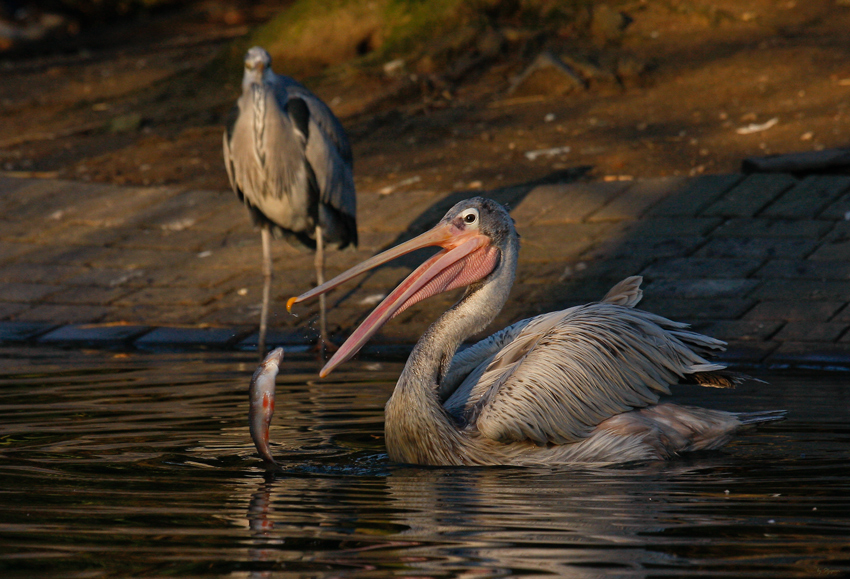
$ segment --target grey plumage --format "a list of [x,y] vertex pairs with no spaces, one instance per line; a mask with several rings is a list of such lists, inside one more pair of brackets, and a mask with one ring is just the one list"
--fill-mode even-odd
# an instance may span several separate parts
[[[340,249],[357,244],[356,207],[351,148],[340,122],[322,101],[296,80],[273,73],[269,54],[261,47],[253,47],[246,53],[242,92],[229,118],[223,137],[224,162],[231,185],[238,198],[248,207],[253,222],[263,231],[264,272],[270,280],[271,259],[268,250],[268,234],[284,239],[296,246],[317,251],[317,277],[323,282],[323,248],[327,243]],[[267,291],[264,291],[264,317],[261,323],[261,335],[267,308]],[[324,308],[322,304],[322,332],[325,339]]]
[[[407,252],[425,245],[440,245],[446,249],[410,275],[402,286],[430,288],[434,282],[426,280],[460,275],[452,264],[436,273],[459,248],[466,248],[462,261],[497,247],[499,254],[494,266],[474,277],[461,300],[436,320],[415,346],[386,406],[385,437],[390,459],[401,462],[440,465],[520,465],[582,463],[605,464],[666,458],[681,452],[715,448],[725,443],[743,426],[782,418],[783,412],[742,414],[658,403],[660,394],[670,394],[669,386],[684,381],[727,388],[743,378],[711,360],[713,354],[724,349],[724,342],[691,331],[683,324],[634,308],[641,298],[640,277],[631,277],[616,285],[601,301],[523,320],[456,354],[458,344],[490,323],[506,302],[517,263],[519,240],[508,212],[494,201],[478,198],[458,203],[432,231],[404,245]],[[357,351],[346,343],[322,371],[322,376]],[[296,300],[324,291],[352,276],[346,273]],[[395,311],[385,300],[377,310]],[[370,267],[386,260],[378,255],[370,261]],[[484,248],[470,251],[476,244]],[[391,250],[388,259],[398,255]]]

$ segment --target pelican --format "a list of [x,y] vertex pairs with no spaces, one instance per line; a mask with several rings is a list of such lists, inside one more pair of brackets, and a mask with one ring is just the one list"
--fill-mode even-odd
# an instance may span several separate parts
[[[223,136],[224,161],[231,187],[249,210],[253,223],[261,229],[264,284],[258,347],[262,358],[265,349],[272,270],[271,237],[283,238],[293,245],[316,251],[315,264],[318,285],[324,281],[324,245],[335,245],[340,249],[357,244],[356,209],[352,154],[344,129],[327,105],[296,80],[272,72],[270,54],[261,47],[253,47],[246,53],[241,95],[232,111]],[[322,344],[329,344],[325,303],[323,298],[320,302],[320,335]]]
[[642,296],[640,277],[631,277],[618,284],[600,301],[519,321],[457,354],[458,346],[470,336],[484,329],[504,306],[514,280],[520,240],[507,210],[493,200],[475,198],[456,204],[432,230],[372,258],[316,288],[288,301],[287,307],[327,291],[361,273],[426,245],[443,248],[414,271],[374,310],[320,371],[322,377],[353,356],[386,321],[422,299],[454,288],[467,287],[460,300],[429,327],[413,349],[385,409],[385,440],[389,458],[397,462],[428,465],[492,465],[605,464],[664,459],[682,452],[717,448],[728,442],[737,430],[755,424],[783,418],[784,411],[733,413],[659,402],[659,394],[670,394],[669,386],[682,381],[717,387],[733,387],[745,378],[710,360],[712,353],[723,349],[726,343],[688,330],[686,325],[634,308]]

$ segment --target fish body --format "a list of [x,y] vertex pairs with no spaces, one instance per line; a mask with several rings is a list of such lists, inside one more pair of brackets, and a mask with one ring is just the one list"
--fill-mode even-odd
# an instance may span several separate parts
[[249,389],[249,428],[252,439],[258,452],[265,462],[273,465],[277,464],[271,455],[269,445],[269,427],[274,413],[275,395],[275,381],[284,353],[283,349],[279,347],[269,353],[253,374]]

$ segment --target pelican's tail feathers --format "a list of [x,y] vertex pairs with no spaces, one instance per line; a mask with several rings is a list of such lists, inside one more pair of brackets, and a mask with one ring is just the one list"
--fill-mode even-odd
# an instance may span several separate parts
[[787,410],[770,410],[766,411],[746,412],[735,413],[737,419],[744,425],[753,425],[768,422],[784,420],[787,416]]

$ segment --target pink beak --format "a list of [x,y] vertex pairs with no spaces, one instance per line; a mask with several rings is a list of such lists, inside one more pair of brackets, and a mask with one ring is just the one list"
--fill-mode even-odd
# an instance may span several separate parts
[[319,374],[324,378],[335,368],[355,355],[370,338],[390,319],[417,302],[441,292],[468,285],[490,274],[499,262],[499,250],[490,244],[490,238],[476,229],[465,230],[450,222],[442,222],[432,229],[415,238],[371,258],[354,267],[325,283],[297,297],[290,298],[287,303],[288,311],[296,303],[324,293],[364,272],[423,247],[438,246],[444,248],[415,270],[385,298],[331,358]]

